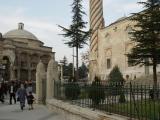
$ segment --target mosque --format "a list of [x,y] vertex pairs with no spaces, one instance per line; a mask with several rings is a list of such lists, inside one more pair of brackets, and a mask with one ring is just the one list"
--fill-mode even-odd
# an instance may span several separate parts
[[40,60],[44,63],[46,70],[49,61],[51,58],[55,58],[55,52],[52,52],[52,48],[50,47],[44,46],[44,43],[38,39],[35,35],[28,31],[24,29],[24,25],[23,23],[19,23],[18,25],[18,29],[15,29],[8,32],[4,34],[5,35],[0,34],[0,76],[1,80],[3,79],[7,81],[12,80],[19,80],[23,81],[28,80],[32,80],[32,81],[36,80],[35,76],[36,72],[36,67]]
[[[114,22],[108,26],[105,26],[103,16],[103,0],[90,0],[90,29],[94,30],[92,35],[91,36],[90,43],[90,47],[89,62],[90,60],[89,67],[89,76],[91,80],[93,80],[95,76],[99,76],[103,80],[107,80],[107,77],[110,72],[113,68],[113,67],[117,65],[120,69],[125,79],[126,77],[131,80],[135,79],[141,76],[145,76],[151,74],[152,74],[152,67],[144,66],[132,66],[134,65],[128,63],[128,58],[125,54],[129,53],[132,48],[135,44],[132,40],[131,42],[129,31],[130,33],[135,24],[136,23],[132,21],[129,19],[133,16],[127,17],[123,17]],[[158,66],[157,72],[159,72],[160,70]]]

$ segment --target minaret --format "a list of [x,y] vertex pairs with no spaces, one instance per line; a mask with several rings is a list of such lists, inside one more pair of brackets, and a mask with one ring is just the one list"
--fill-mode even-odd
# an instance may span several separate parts
[[89,61],[90,59],[89,68],[89,79],[92,81],[97,74],[98,76],[98,60],[97,62],[98,56],[98,30],[103,28],[105,27],[104,23],[103,14],[103,0],[90,0],[90,28],[92,31],[92,33],[90,41],[90,54]]
[[98,49],[98,29],[104,28],[104,24],[103,13],[103,0],[90,0],[90,28],[92,31],[92,33],[90,43],[90,50],[91,52],[99,50]]

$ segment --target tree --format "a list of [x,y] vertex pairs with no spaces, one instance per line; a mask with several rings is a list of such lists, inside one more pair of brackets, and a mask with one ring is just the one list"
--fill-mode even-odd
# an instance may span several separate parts
[[71,6],[72,6],[72,11],[73,15],[72,18],[72,23],[69,28],[66,28],[60,25],[57,25],[63,30],[64,34],[60,34],[62,35],[66,38],[70,38],[64,43],[66,44],[70,47],[72,47],[70,48],[76,47],[76,77],[77,81],[79,79],[78,74],[78,54],[79,48],[83,48],[84,44],[87,44],[88,36],[89,38],[90,31],[86,31],[82,30],[87,27],[86,26],[87,22],[84,22],[82,18],[83,15],[85,15],[85,13],[82,9],[82,0],[73,0],[73,2]]
[[124,79],[121,72],[120,71],[118,66],[115,66],[111,71],[109,75],[109,79],[108,82],[111,83],[124,83]]
[[63,86],[65,86],[65,93],[66,99],[70,100],[74,100],[78,99],[78,98],[80,94],[80,88],[79,84],[74,82],[74,81],[75,80],[71,81]]
[[67,73],[68,73],[67,60],[66,56],[64,56],[63,61],[63,76],[68,76]]
[[92,101],[94,106],[92,107],[97,107],[95,106],[99,105],[99,103],[104,101],[105,99],[105,91],[104,93],[105,89],[100,80],[98,77],[95,77],[95,80],[93,81],[91,86],[90,87],[89,92],[88,90],[89,94],[88,92],[89,96],[89,97]]
[[68,72],[67,70],[67,72],[68,76],[73,77],[72,74],[73,74],[72,71],[73,67],[73,63],[69,63],[67,67]]
[[145,10],[139,13],[134,13],[134,16],[130,19],[137,23],[136,24],[132,32],[130,33],[132,37],[131,38],[132,41],[135,42],[135,46],[132,48],[131,52],[127,55],[129,59],[129,63],[131,63],[134,65],[140,65],[153,66],[153,75],[154,87],[158,86],[157,85],[157,70],[156,68],[160,61],[160,16],[160,8],[158,2],[158,0],[148,0],[145,2],[139,2],[139,3],[144,5]]
[[64,66],[67,66],[67,61],[68,63],[66,56],[63,57],[63,62]]
[[108,92],[110,92],[107,94],[112,95],[121,95],[122,93],[122,89],[124,85],[124,81],[125,82],[121,72],[120,71],[118,66],[115,66],[110,73],[109,76],[108,82],[109,90]]
[[81,67],[79,67],[79,74],[80,78],[79,76],[80,79],[88,77],[87,76],[87,74],[88,70],[85,64],[84,63],[83,61]]

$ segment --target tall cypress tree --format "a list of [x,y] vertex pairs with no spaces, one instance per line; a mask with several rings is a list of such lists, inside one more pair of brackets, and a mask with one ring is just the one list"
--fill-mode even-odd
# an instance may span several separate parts
[[67,38],[68,38],[70,39],[65,42],[65,45],[66,43],[69,47],[73,48],[71,47],[76,47],[76,79],[78,80],[79,78],[78,73],[79,75],[78,70],[78,54],[79,48],[83,48],[85,43],[86,44],[87,44],[88,36],[89,38],[90,31],[86,31],[82,30],[87,27],[86,26],[87,22],[84,22],[83,19],[83,15],[85,15],[85,12],[81,9],[83,8],[82,5],[82,0],[73,0],[73,2],[71,6],[72,6],[72,14],[73,12],[72,20],[72,24],[68,27],[70,28],[66,28],[60,25],[58,26],[63,29],[64,34],[60,34]]
[[139,13],[135,13],[133,17],[131,19],[136,22],[136,26],[135,24],[133,31],[131,32],[132,38],[131,36],[131,40],[135,42],[136,44],[128,55],[130,61],[129,62],[134,64],[135,65],[142,65],[153,66],[153,74],[154,86],[157,86],[157,70],[156,68],[157,66],[160,62],[160,6],[158,0],[148,0],[145,2],[139,2],[139,3],[144,5],[145,10]]

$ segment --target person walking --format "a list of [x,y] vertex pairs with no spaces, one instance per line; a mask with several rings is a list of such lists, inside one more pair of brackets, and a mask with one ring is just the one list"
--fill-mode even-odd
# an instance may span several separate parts
[[0,100],[3,104],[4,102],[4,93],[3,86],[0,82]]
[[12,99],[14,99],[14,103],[16,104],[16,88],[14,82],[15,81],[12,81],[10,87],[9,88],[10,100],[10,104],[12,104]]
[[[32,85],[33,84],[29,83],[26,89],[27,95],[27,103],[28,101],[28,96],[30,95],[30,91],[32,94]],[[29,103],[28,102],[28,104],[29,104]]]
[[27,98],[29,107],[29,110],[33,109],[33,105],[34,97],[32,93],[33,92],[29,92],[29,94]]
[[26,89],[27,94],[28,96],[30,91],[31,93],[33,88],[32,87],[32,83],[29,83]]
[[20,85],[22,86],[18,89],[17,93],[20,104],[20,107],[22,111],[23,111],[23,110],[25,106],[25,101],[27,96],[26,89],[25,89],[23,84]]

